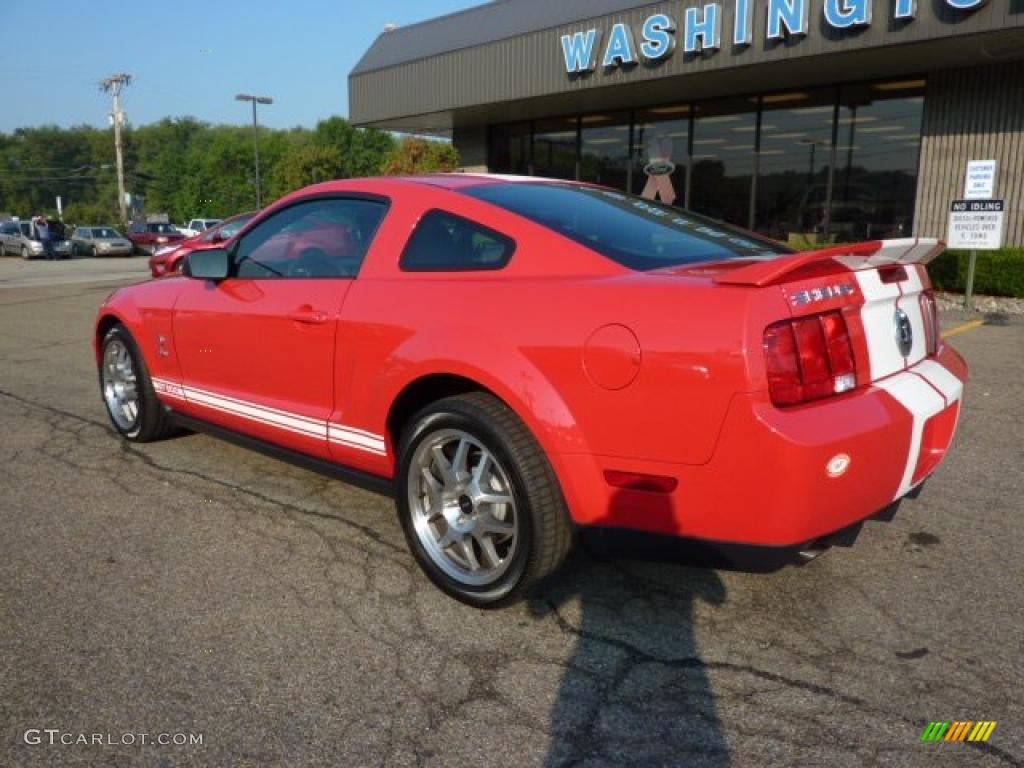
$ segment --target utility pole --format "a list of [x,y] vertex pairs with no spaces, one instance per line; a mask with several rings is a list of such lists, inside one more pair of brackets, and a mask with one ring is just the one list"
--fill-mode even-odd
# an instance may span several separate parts
[[257,209],[262,209],[260,170],[258,146],[258,140],[257,103],[267,105],[272,104],[274,100],[270,97],[262,96],[256,96],[248,94],[239,94],[235,97],[237,101],[249,101],[252,105],[252,118],[254,142],[255,168],[256,202]]
[[124,180],[123,148],[122,143],[121,128],[125,121],[125,114],[122,107],[121,94],[123,87],[131,83],[132,75],[125,73],[119,73],[101,81],[100,86],[101,91],[112,93],[112,107],[111,118],[114,130],[120,217],[122,222],[127,222],[128,217],[125,185]]

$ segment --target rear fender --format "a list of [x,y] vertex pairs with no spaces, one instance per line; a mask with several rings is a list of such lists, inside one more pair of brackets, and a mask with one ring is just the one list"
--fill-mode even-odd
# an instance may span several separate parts
[[[390,377],[387,386],[381,388],[380,412],[386,416],[391,406],[405,389],[424,377],[441,374],[457,376],[469,380],[490,391],[508,405],[531,431],[547,454],[588,452],[588,445],[571,410],[552,384],[534,363],[518,349],[495,350],[492,339],[481,339],[475,343],[479,349],[467,349],[467,341],[463,338],[460,343],[460,359],[417,356],[418,349],[440,349],[439,343],[417,336],[408,346],[398,349],[386,370],[401,371],[401,375]],[[487,368],[467,363],[466,360],[487,360]]]

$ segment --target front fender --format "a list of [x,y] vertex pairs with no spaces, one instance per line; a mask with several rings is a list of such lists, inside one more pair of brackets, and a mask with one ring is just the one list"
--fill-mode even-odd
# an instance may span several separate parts
[[131,333],[142,354],[147,367],[151,375],[180,381],[180,371],[174,349],[172,320],[174,306],[180,287],[172,285],[173,280],[146,282],[116,290],[103,303],[98,309],[93,342],[98,365],[100,360],[102,338],[114,322],[121,324]]

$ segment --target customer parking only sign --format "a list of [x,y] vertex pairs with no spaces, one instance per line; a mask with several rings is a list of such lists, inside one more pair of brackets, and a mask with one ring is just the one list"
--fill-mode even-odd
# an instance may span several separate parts
[[952,249],[995,250],[1001,248],[1004,225],[1004,201],[999,199],[975,200],[956,200],[952,202],[947,237],[947,246]]

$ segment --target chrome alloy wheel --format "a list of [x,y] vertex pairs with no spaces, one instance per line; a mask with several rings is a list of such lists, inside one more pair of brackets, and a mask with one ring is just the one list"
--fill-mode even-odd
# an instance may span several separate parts
[[102,373],[103,394],[109,413],[119,428],[125,431],[130,431],[135,427],[138,420],[139,408],[137,381],[132,359],[127,346],[120,340],[115,338],[108,342],[104,350]]
[[446,574],[464,585],[476,587],[488,585],[500,578],[512,563],[519,540],[519,520],[508,474],[488,449],[468,433],[457,429],[444,429],[428,436],[419,444],[412,458],[407,484],[409,507],[415,532],[428,556]]

